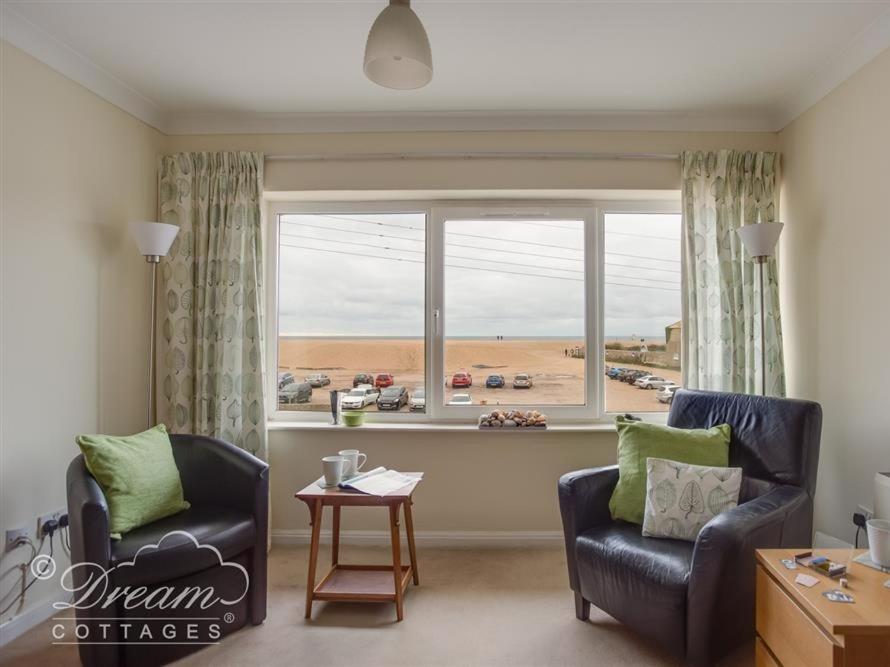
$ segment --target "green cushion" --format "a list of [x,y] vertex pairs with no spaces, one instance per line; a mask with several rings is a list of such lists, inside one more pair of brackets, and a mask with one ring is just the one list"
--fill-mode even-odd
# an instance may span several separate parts
[[189,503],[184,500],[180,475],[173,456],[172,448],[165,426],[161,424],[151,429],[131,436],[84,435],[77,436],[77,443],[84,455],[87,468],[102,488],[109,508],[111,537],[120,540],[120,535],[141,526],[189,508]]
[[727,467],[731,429],[727,423],[707,429],[682,429],[661,425],[628,420],[617,416],[619,480],[609,502],[612,518],[643,525],[647,478],[646,460],[651,457],[671,460],[700,466]]

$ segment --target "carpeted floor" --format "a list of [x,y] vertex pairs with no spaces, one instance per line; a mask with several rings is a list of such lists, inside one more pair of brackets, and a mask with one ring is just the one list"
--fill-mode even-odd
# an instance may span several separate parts
[[[271,553],[268,618],[262,626],[249,627],[177,663],[181,665],[222,665],[413,666],[574,666],[626,666],[673,665],[678,663],[593,607],[589,623],[575,620],[572,594],[567,583],[563,549],[495,550],[419,549],[420,587],[410,587],[405,600],[405,620],[397,624],[393,604],[315,603],[312,621],[303,619],[307,547],[275,547]],[[49,621],[3,648],[0,663],[7,665],[79,665],[76,646],[52,646]],[[341,562],[387,562],[388,549],[342,547]],[[753,645],[735,652],[721,667],[747,667],[753,664]],[[327,564],[328,553],[323,546],[319,564]]]

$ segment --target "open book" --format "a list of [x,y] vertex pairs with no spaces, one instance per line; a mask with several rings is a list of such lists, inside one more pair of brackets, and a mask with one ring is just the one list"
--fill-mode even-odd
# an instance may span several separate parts
[[422,478],[423,472],[409,473],[402,473],[382,467],[379,467],[340,483],[340,488],[353,490],[370,495],[381,496],[389,495]]

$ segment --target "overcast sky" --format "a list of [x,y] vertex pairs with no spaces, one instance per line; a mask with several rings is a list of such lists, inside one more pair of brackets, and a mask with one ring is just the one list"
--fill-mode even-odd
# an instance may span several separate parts
[[[424,308],[424,214],[359,215],[350,213],[333,215],[290,215],[282,217],[280,276],[280,332],[285,335],[324,335],[423,336]],[[454,221],[446,222],[445,333],[452,336],[583,336],[583,229],[580,220],[512,221],[496,220]],[[666,326],[680,319],[680,215],[624,215],[606,216],[605,336],[663,337]]]

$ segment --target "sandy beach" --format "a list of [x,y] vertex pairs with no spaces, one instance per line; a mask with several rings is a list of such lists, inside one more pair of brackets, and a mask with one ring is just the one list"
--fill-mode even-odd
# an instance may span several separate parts
[[[473,340],[458,339],[446,341],[445,362],[447,377],[446,400],[456,393],[470,393],[475,404],[485,400],[488,405],[511,404],[545,408],[555,405],[579,405],[584,401],[583,359],[567,356],[565,351],[583,342],[570,340]],[[392,373],[397,385],[405,386],[410,393],[423,386],[424,364],[424,341],[419,339],[328,338],[280,338],[278,372],[291,372],[299,380],[312,373],[324,373],[331,378],[331,386],[314,390],[310,403],[280,406],[288,410],[329,410],[329,388],[351,388],[353,377],[358,373]],[[665,411],[668,407],[655,400],[655,391],[642,390],[627,384],[605,379],[607,411]],[[470,372],[474,385],[468,389],[451,387],[451,376],[458,371]],[[535,385],[530,389],[512,389],[511,382],[516,373],[529,373]],[[484,386],[486,377],[492,374],[503,375],[508,385],[502,389],[488,389]],[[679,383],[680,371],[653,369],[654,373]]]

